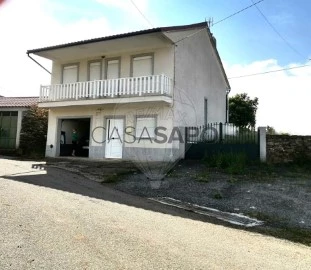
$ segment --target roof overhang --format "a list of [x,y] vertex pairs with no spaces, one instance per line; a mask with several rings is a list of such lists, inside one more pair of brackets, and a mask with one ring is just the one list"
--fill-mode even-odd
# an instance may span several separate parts
[[104,56],[109,53],[109,55],[116,53],[125,53],[129,51],[139,51],[147,49],[158,48],[168,46],[172,44],[162,33],[163,32],[157,32],[136,36],[132,36],[125,38],[121,38],[91,42],[78,44],[67,46],[52,47],[47,49],[37,50],[28,51],[27,54],[32,53],[45,58],[56,61],[59,60],[63,61],[67,61],[79,59],[84,57],[88,57]]
[[164,33],[166,31],[174,31],[190,29],[194,29],[200,27],[207,27],[207,22],[194,24],[169,27],[163,27],[150,29],[127,33],[80,41],[53,46],[30,50],[27,51],[27,54],[34,54],[52,60],[71,60],[77,59],[77,54],[81,57],[85,56],[89,57],[101,55],[104,55],[109,52],[109,54],[131,51],[148,49],[171,45],[174,42],[168,38]]

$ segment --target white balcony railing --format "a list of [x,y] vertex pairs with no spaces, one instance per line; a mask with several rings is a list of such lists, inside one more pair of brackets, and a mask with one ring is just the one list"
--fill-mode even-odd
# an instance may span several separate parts
[[124,78],[80,82],[64,84],[57,84],[45,86],[41,86],[40,93],[40,102],[60,101],[67,100],[95,99],[104,98],[111,98],[154,95],[161,95],[172,96],[172,80],[168,77],[164,75],[154,75],[152,76],[148,76]]

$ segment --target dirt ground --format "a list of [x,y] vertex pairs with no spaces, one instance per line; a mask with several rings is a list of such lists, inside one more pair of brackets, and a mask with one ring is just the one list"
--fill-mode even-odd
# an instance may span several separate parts
[[258,167],[250,168],[243,174],[232,175],[216,169],[208,168],[200,162],[188,162],[179,163],[162,182],[158,188],[154,188],[152,181],[147,179],[144,174],[130,174],[121,178],[121,180],[108,184],[121,191],[148,198],[161,197],[170,197],[178,200],[233,213],[240,213],[264,221],[264,225],[255,229],[259,231],[306,244],[311,246],[311,174],[304,170],[300,170],[296,168],[276,167],[273,168],[266,166],[262,168]]
[[129,162],[97,162],[86,160],[68,159],[64,160],[57,159],[48,161],[48,165],[71,170],[122,192],[146,198],[169,197],[182,201],[233,213],[240,213],[264,221],[263,225],[251,229],[259,232],[302,243],[311,246],[311,170],[295,166],[278,166],[258,165],[248,168],[243,173],[233,174],[214,168],[207,168],[201,161],[182,161],[173,168],[164,179],[156,185],[142,173],[136,169],[134,165]]

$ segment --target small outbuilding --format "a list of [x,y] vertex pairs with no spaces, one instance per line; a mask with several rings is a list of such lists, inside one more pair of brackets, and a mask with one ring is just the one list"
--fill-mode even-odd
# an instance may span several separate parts
[[32,106],[37,104],[40,98],[36,97],[6,97],[0,96],[0,150],[4,150],[15,149],[19,148],[20,137],[22,122],[23,117],[25,112]]

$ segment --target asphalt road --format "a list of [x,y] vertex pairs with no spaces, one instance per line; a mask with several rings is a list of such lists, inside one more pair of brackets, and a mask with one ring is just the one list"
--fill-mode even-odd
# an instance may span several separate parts
[[278,239],[197,220],[190,213],[186,213],[113,190],[79,176],[61,170],[50,168],[43,170],[32,169],[33,162],[0,159],[0,269],[164,269],[311,269],[311,248],[301,245]]

